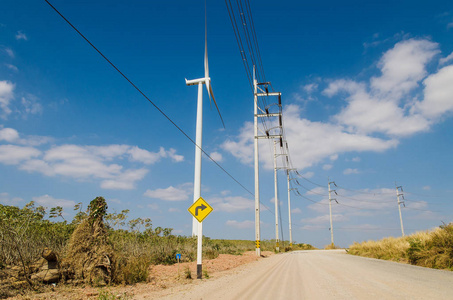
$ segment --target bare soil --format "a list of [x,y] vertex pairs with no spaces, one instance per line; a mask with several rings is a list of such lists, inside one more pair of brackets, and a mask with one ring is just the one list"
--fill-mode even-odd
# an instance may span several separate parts
[[[150,267],[150,274],[147,283],[141,283],[133,285],[116,286],[100,288],[94,288],[89,286],[83,287],[75,287],[71,285],[58,284],[54,286],[47,287],[44,292],[38,293],[34,293],[30,292],[24,295],[20,295],[8,299],[72,299],[76,300],[98,299],[100,294],[107,293],[114,295],[119,299],[154,299],[170,293],[173,288],[177,288],[183,285],[195,285],[208,280],[221,277],[237,267],[260,260],[273,254],[273,252],[264,251],[261,257],[257,257],[254,250],[240,255],[236,255],[220,254],[217,258],[203,261],[203,280],[196,280],[196,262],[183,263],[172,265],[156,265]],[[192,279],[185,278],[190,273]]]

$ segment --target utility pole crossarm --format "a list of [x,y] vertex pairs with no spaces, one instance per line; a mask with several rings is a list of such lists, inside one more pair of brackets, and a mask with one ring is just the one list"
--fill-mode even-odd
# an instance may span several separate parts
[[256,139],[277,139],[282,137],[282,135],[267,135],[263,136],[255,136]]
[[281,116],[281,113],[267,113],[265,114],[258,114],[255,116],[260,117],[277,117]]
[[258,98],[259,97],[264,96],[281,96],[281,93],[279,92],[273,92],[269,93],[257,93]]

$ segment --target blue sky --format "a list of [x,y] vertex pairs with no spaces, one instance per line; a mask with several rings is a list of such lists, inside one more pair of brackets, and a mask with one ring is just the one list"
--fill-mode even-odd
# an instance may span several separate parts
[[[320,203],[314,203],[292,194],[293,239],[322,247],[330,242],[327,197],[327,178],[337,183],[338,203],[333,205],[335,242],[344,247],[356,241],[401,235],[394,183],[403,186],[406,205],[402,212],[406,233],[428,229],[452,221],[453,163],[451,158],[453,118],[453,7],[450,1],[320,1],[313,3],[302,1],[250,1],[266,77],[282,95],[285,127],[293,164],[305,178],[299,178],[301,194]],[[176,234],[190,235],[192,219],[187,210],[192,201],[194,146],[115,71],[43,1],[19,1],[5,0],[0,15],[0,203],[22,206],[32,200],[47,207],[63,206],[70,219],[74,203],[82,202],[86,206],[95,196],[105,196],[112,211],[130,210],[131,217],[151,218],[154,226],[171,227]],[[193,79],[203,76],[204,34],[204,1],[69,1],[53,0],[53,4],[172,119],[190,136],[195,139],[196,87],[185,85],[184,78]],[[215,110],[211,109],[205,92],[203,148],[249,190],[254,191],[252,120],[253,100],[224,1],[208,1],[208,40],[210,73],[214,92],[226,125],[224,130]],[[204,222],[204,234],[213,238],[254,239],[254,198],[208,160],[203,158],[202,195],[215,210]],[[266,141],[261,141],[261,202],[273,211],[262,210],[262,239],[274,238],[272,158]],[[280,172],[279,183],[284,239],[288,238],[288,218],[285,174]]]

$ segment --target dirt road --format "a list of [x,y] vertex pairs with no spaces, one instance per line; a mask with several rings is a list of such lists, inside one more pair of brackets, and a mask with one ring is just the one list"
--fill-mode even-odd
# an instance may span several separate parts
[[158,297],[165,299],[399,299],[453,299],[453,272],[429,269],[414,266],[379,260],[359,257],[346,254],[344,250],[333,250],[327,251],[317,250],[315,251],[300,251],[273,256],[248,265],[244,268],[220,278],[204,280],[193,285],[189,285],[167,290]]

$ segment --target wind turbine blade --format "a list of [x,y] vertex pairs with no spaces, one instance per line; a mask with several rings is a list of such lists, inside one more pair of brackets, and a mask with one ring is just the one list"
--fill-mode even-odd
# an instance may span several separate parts
[[205,78],[209,78],[209,70],[208,61],[207,44],[207,37],[205,37],[205,49],[204,64],[205,74]]
[[208,89],[208,94],[211,96],[214,103],[218,112],[220,118],[224,128],[225,128],[225,125],[222,117],[218,106],[215,99],[211,85],[209,81],[208,81],[206,85],[207,85]]
[[206,1],[205,3],[205,48],[204,63],[204,67],[206,83],[205,82],[206,87],[209,97],[211,109],[212,109],[211,94],[208,85],[210,85],[209,80],[209,68],[208,59],[207,40],[207,22],[206,5]]
[[212,108],[211,100],[211,96],[215,105],[222,123],[222,124],[225,129],[225,125],[218,106],[215,99],[210,82],[209,71],[208,58],[207,37],[207,19],[206,4],[206,0],[205,2],[205,54],[204,58],[205,78],[205,83],[209,97],[211,106]]

